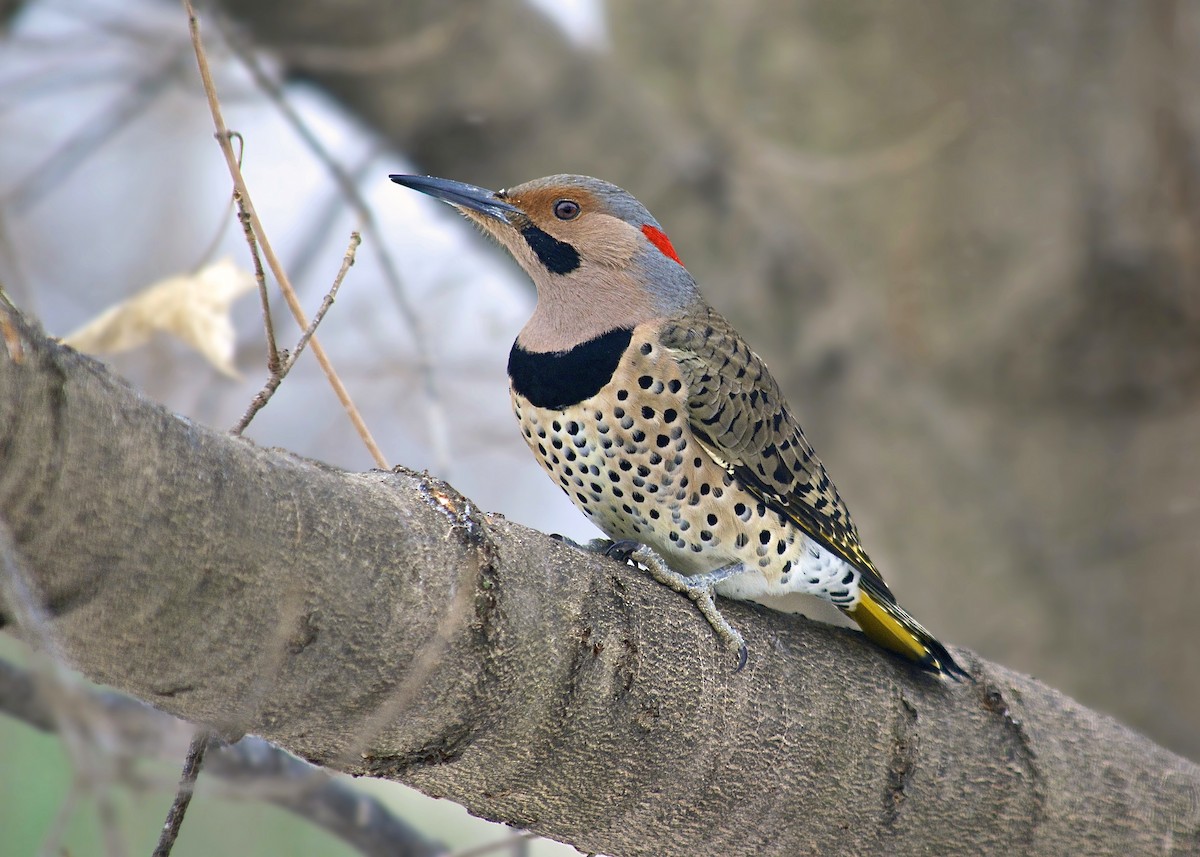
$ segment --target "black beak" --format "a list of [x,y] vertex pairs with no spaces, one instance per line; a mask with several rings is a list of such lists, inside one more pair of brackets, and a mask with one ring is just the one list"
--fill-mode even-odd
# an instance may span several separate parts
[[498,198],[495,192],[461,182],[436,177],[393,174],[388,177],[394,182],[432,196],[456,207],[468,209],[481,213],[507,224],[512,224],[509,215],[522,213],[519,209]]

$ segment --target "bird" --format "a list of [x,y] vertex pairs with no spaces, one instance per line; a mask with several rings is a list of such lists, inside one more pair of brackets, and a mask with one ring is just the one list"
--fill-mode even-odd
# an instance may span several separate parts
[[871,641],[929,673],[957,679],[970,676],[936,638],[901,607],[863,547],[847,507],[763,360],[704,298],[657,219],[628,192],[609,182],[582,175],[552,175],[498,191],[433,176],[393,174],[390,180],[450,204],[506,249],[537,286],[536,308],[512,345],[507,364],[512,406],[525,440],[546,473],[611,541],[608,548],[624,560],[631,555],[657,579],[690,597],[724,640],[739,650],[738,671],[746,662],[747,646],[716,606],[712,595],[752,601],[797,592],[829,601],[856,623]]

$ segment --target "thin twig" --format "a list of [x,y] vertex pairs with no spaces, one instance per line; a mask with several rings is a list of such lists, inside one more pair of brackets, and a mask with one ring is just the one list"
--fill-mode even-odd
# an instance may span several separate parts
[[149,108],[172,80],[179,78],[185,56],[168,56],[151,71],[139,79],[134,87],[125,92],[113,103],[100,110],[77,130],[71,133],[63,143],[50,151],[47,157],[5,193],[3,200],[17,210],[32,206],[74,175],[79,168],[87,163],[87,156],[99,150],[103,144],[129,125],[141,114]]
[[[58,642],[51,633],[49,617],[35,585],[33,576],[27,572],[12,535],[4,520],[0,518],[0,599],[10,610],[16,626],[34,647],[32,659],[35,666],[36,692],[49,709],[53,723],[74,766],[73,782],[56,815],[56,824],[50,830],[40,852],[44,854],[59,854],[66,823],[76,811],[81,794],[89,790],[98,795],[97,784],[105,782],[105,773],[96,760],[94,728],[79,714],[81,709],[77,698],[81,691],[66,678]],[[123,852],[117,833],[105,824],[104,835],[107,853]],[[100,806],[106,813],[111,806],[101,799]]]
[[[315,346],[317,341],[313,338],[316,329],[333,303],[348,270],[353,265],[356,251],[361,242],[359,233],[353,232],[339,272],[317,311],[286,360],[280,366],[277,353],[274,357],[274,368],[262,390],[254,397],[247,411],[231,431],[235,435],[240,435],[250,423],[259,410],[264,407],[290,371],[310,341]],[[268,328],[268,336],[273,339],[273,334]]]
[[174,800],[168,811],[159,840],[151,857],[168,857],[178,836],[186,812],[194,793],[196,781],[203,763],[204,756],[214,735],[208,728],[199,728],[194,736],[185,758],[179,783]]
[[[276,806],[327,831],[368,857],[443,857],[449,850],[442,844],[429,839],[394,813],[380,800],[355,786],[348,777],[335,776],[286,752],[259,737],[247,736],[233,744],[214,744],[206,755],[204,769],[209,790],[226,799],[262,801]],[[136,699],[111,690],[80,687],[81,699],[89,721],[111,721],[106,745],[124,771],[134,759],[177,757],[182,748],[180,732],[189,725]],[[0,659],[0,712],[42,731],[56,731],[56,711],[35,689],[39,679],[32,672]],[[74,789],[58,815],[63,824],[50,826],[51,831],[67,831],[67,822],[77,807],[80,792]],[[47,841],[42,851],[50,857],[61,855],[61,836],[56,842]]]
[[280,366],[280,359],[270,309],[269,293],[267,287],[261,257],[249,216],[236,192],[233,199],[237,205],[239,222],[241,222],[245,239],[250,250],[256,283],[258,287],[263,314],[264,332],[268,350],[267,367],[270,374],[276,374]]
[[515,848],[539,837],[535,834],[528,831],[514,831],[508,836],[502,839],[456,851],[451,857],[484,857],[506,848]]
[[[189,29],[200,75],[213,118],[217,139],[242,204],[246,210],[267,262],[293,315],[301,329],[307,328],[308,323],[298,298],[278,258],[271,247],[268,237],[254,206],[233,152],[228,128],[225,124],[206,54],[201,43],[198,17],[190,0],[181,0],[188,16]],[[314,355],[343,407],[379,468],[386,469],[389,465],[317,339],[312,337],[311,346]]]
[[356,251],[362,240],[359,232],[355,231],[351,233],[350,242],[344,255],[342,264],[329,291],[326,295],[308,327],[300,337],[287,362],[287,369],[290,370],[315,333],[316,328],[334,302],[337,293],[350,267],[354,264]]
[[[210,263],[217,253],[228,227],[228,215],[236,208],[236,194],[231,194],[226,211],[221,216],[209,242],[192,269],[197,271]],[[232,136],[239,142],[239,148],[237,160],[240,167],[245,146],[243,136],[238,132],[232,132]],[[261,262],[256,258],[256,268],[261,271]],[[257,253],[256,248],[252,248],[252,253]]]
[[218,15],[216,26],[234,53],[251,74],[256,84],[268,97],[336,183],[343,197],[355,210],[360,220],[360,226],[377,258],[401,319],[411,336],[416,354],[416,370],[420,381],[435,466],[444,475],[449,472],[452,460],[445,417],[440,396],[429,342],[420,315],[406,292],[397,266],[380,231],[372,209],[361,193],[358,180],[332,155],[288,100],[279,84],[266,72],[250,47],[246,45],[233,28],[225,27]]

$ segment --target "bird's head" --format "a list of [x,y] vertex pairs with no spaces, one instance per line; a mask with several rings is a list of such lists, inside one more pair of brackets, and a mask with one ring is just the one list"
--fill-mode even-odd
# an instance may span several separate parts
[[391,175],[391,180],[452,204],[506,248],[537,285],[538,309],[521,335],[522,346],[540,351],[564,350],[617,327],[631,327],[642,322],[679,316],[700,301],[695,285],[661,227],[640,202],[616,185],[587,176],[554,175],[495,192],[460,182],[425,176]]

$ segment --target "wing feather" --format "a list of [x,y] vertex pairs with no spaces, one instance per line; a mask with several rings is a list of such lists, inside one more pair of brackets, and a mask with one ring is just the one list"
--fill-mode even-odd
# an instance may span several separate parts
[[859,541],[857,530],[846,507],[764,363],[723,318],[709,307],[698,315],[662,326],[659,341],[676,356],[687,384],[686,398],[691,431],[710,456],[747,490],[770,508],[780,512],[814,540],[859,570],[867,586],[878,596],[894,604],[894,598]]

